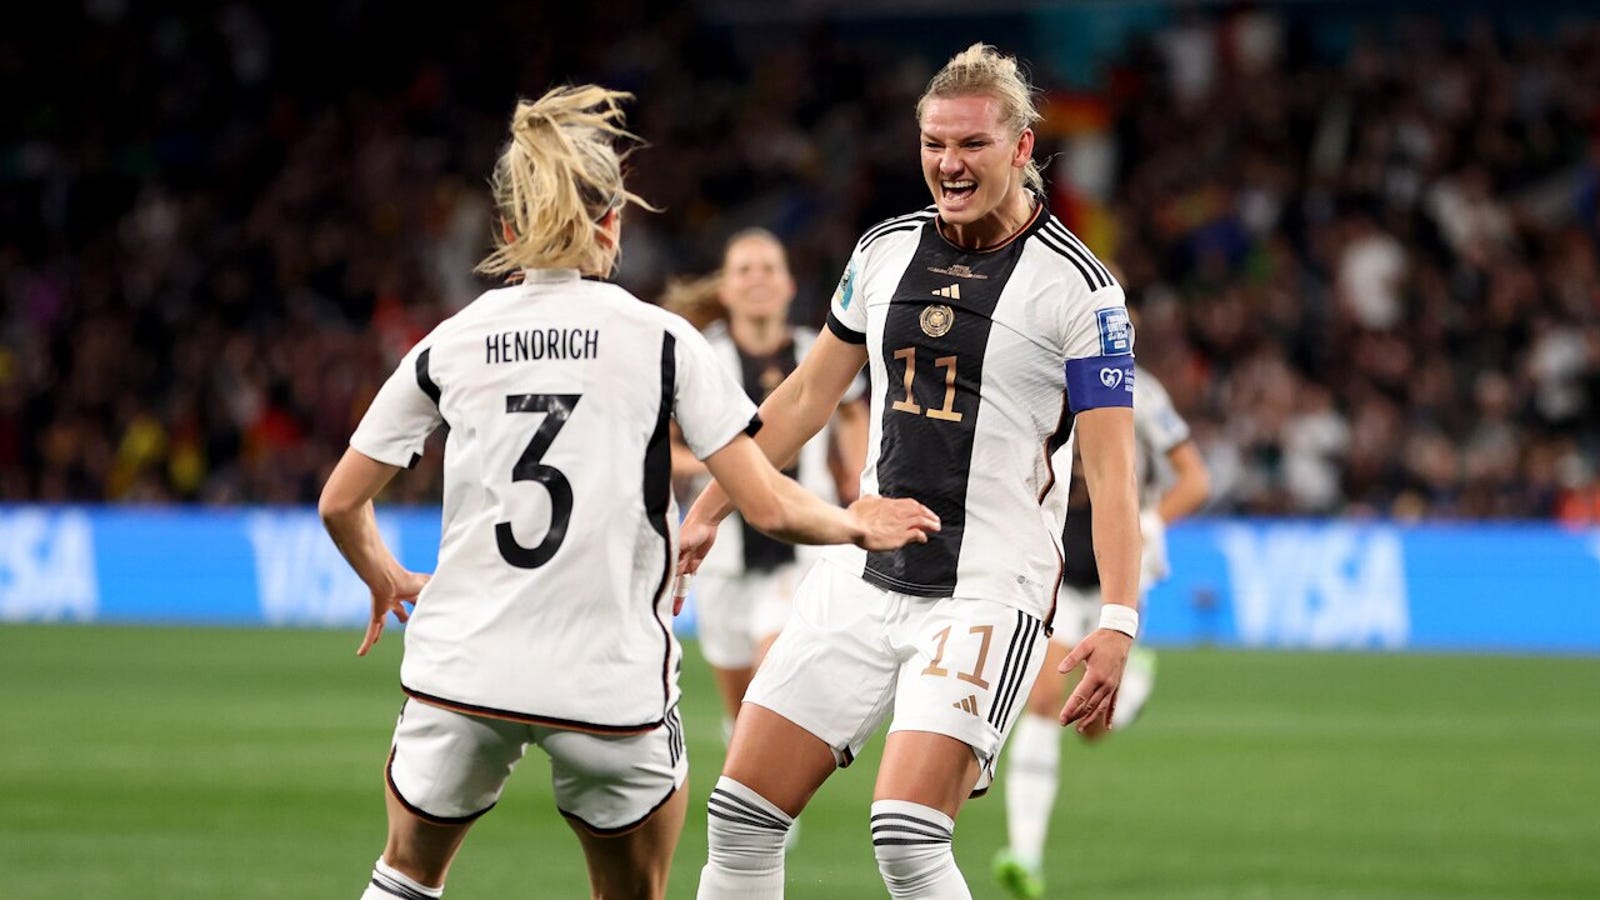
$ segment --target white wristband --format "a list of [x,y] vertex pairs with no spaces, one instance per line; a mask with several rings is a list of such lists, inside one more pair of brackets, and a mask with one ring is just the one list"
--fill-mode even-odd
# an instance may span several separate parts
[[1102,629],[1109,629],[1121,632],[1132,638],[1137,638],[1139,615],[1136,609],[1122,604],[1108,603],[1102,606],[1098,627]]

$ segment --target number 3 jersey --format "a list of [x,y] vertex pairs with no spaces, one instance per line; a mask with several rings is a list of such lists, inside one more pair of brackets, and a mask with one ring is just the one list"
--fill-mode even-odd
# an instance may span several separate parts
[[1060,545],[1068,472],[1053,472],[1050,457],[1067,439],[1073,414],[1102,406],[1132,407],[1133,337],[1122,289],[1104,266],[1038,202],[1032,220],[1006,244],[979,252],[958,249],[941,234],[932,208],[878,224],[860,238],[832,302],[827,326],[841,339],[867,346],[873,416],[861,492],[918,499],[941,517],[942,529],[924,544],[910,544],[898,551],[868,553],[855,547],[832,548],[829,557],[884,589],[919,596],[998,600],[1044,620],[1050,614],[1061,572]]
[[757,426],[754,406],[692,325],[608,283],[580,279],[573,270],[529,270],[521,284],[487,292],[417,343],[381,389],[349,442],[354,449],[382,463],[414,465],[428,435],[441,423],[448,427],[439,561],[406,629],[401,686],[419,700],[465,712],[599,732],[626,733],[656,728],[679,698],[676,677],[680,650],[671,632],[671,582],[678,516],[670,491],[669,418],[677,421],[690,450],[703,459]]

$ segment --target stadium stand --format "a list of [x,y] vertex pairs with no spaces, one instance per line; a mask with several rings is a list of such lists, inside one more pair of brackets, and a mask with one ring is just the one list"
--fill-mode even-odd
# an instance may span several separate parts
[[[635,158],[632,185],[666,212],[631,220],[619,281],[650,296],[672,275],[709,269],[726,234],[749,223],[771,226],[791,247],[803,314],[817,314],[859,227],[925,197],[907,162],[915,139],[910,107],[943,46],[918,59],[819,25],[786,46],[740,41],[738,28],[640,1],[552,13],[507,3],[413,15],[359,3],[325,8],[243,2],[152,17],[110,0],[50,11],[0,37],[0,92],[12,114],[0,131],[0,500],[296,503],[312,500],[371,394],[408,344],[479,289],[470,272],[489,236],[487,193],[481,184],[516,89],[534,94],[556,80],[593,79],[640,95],[630,121],[653,145]],[[1219,15],[1196,17],[1132,43],[1111,64],[1105,90],[1116,162],[1107,242],[1143,315],[1138,350],[1193,425],[1216,478],[1216,512],[1600,521],[1600,25],[1531,35],[1416,20],[1394,35],[1359,35],[1338,53],[1311,46],[1266,15],[1267,52],[1240,54],[1235,20]],[[401,480],[394,500],[421,502],[438,494],[437,453],[419,477]],[[517,51],[484,46],[482,34],[511,35]]]

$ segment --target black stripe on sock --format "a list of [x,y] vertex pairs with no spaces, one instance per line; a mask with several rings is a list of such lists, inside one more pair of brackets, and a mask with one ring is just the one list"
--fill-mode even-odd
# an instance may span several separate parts
[[408,900],[434,900],[434,898],[380,873],[374,871],[371,884],[386,893]]
[[715,788],[711,796],[715,798],[720,798],[752,814],[772,820],[787,827],[783,820],[773,813],[744,798],[738,796],[724,789]]
[[772,822],[731,810],[727,810],[706,804],[706,815],[717,818],[722,818],[723,822],[732,822],[741,825],[748,825],[752,828],[759,828],[764,831],[789,831],[788,827],[780,822]]

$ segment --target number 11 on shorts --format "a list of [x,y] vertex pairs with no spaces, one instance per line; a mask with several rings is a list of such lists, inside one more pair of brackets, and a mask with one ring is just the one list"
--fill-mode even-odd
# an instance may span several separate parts
[[[981,689],[987,689],[990,683],[982,677],[991,643],[993,630],[993,625],[981,625],[968,628],[969,634],[981,638],[976,656],[976,660],[970,672],[956,672],[956,678],[975,685]],[[947,626],[936,635],[938,649],[930,663],[920,674],[937,677],[944,677],[950,674],[949,670],[941,667],[953,626]]]

